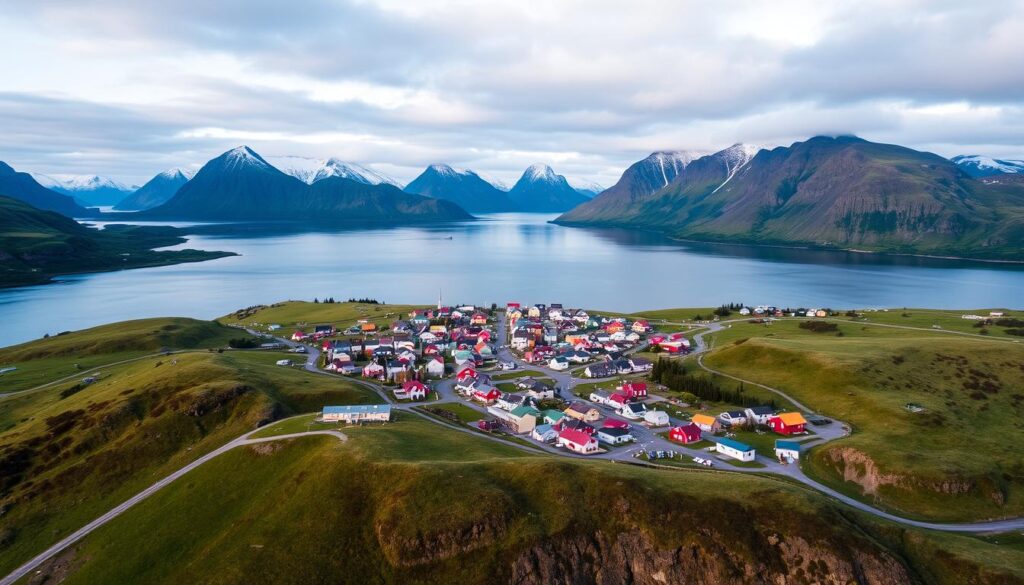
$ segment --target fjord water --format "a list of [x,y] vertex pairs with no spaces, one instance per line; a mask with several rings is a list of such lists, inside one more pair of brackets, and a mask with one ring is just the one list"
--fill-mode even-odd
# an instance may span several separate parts
[[386,302],[433,303],[441,291],[446,302],[484,303],[513,301],[559,303],[589,308],[626,311],[687,306],[710,306],[728,302],[845,308],[896,307],[950,308],[1024,307],[1024,267],[936,259],[680,242],[655,234],[633,230],[569,228],[547,223],[556,216],[543,214],[496,214],[483,216],[477,221],[446,225],[352,230],[313,229],[308,226],[204,226],[181,247],[232,251],[241,255],[202,263],[64,277],[56,284],[0,290],[0,346],[114,321],[153,316],[216,317],[246,306],[289,299],[372,297]]

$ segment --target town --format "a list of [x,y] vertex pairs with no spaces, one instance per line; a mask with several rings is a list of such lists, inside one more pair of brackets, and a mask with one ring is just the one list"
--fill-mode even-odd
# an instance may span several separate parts
[[[366,317],[341,328],[328,323],[294,331],[288,339],[295,353],[308,354],[309,363],[321,371],[352,377],[388,393],[388,405],[325,405],[318,420],[331,423],[360,424],[389,421],[393,409],[414,409],[441,422],[531,445],[542,450],[565,455],[655,461],[660,464],[712,466],[725,464],[731,467],[780,471],[799,461],[803,445],[846,435],[849,428],[810,412],[787,411],[772,404],[718,404],[691,395],[686,402],[653,380],[660,366],[701,350],[702,336],[692,325],[685,327],[552,304],[461,305],[448,307],[439,302],[435,308],[416,309],[382,323]],[[829,309],[793,309],[735,304],[721,309],[766,326],[779,317],[827,317]],[[704,333],[717,328],[718,315],[708,315],[698,326]],[[266,329],[275,333],[280,326],[271,324]]]

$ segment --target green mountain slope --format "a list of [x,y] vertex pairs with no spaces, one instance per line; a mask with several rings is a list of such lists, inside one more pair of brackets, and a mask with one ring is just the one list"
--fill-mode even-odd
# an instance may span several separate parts
[[668,186],[624,211],[603,203],[600,196],[590,204],[560,217],[558,222],[568,224],[632,225],[657,228],[676,236],[701,240],[809,246],[1006,259],[1024,259],[1024,189],[1014,183],[992,184],[972,179],[943,157],[898,146],[873,143],[854,137],[816,137],[807,141],[759,153],[736,170],[725,164],[721,152],[695,161]]
[[153,248],[175,245],[185,241],[178,229],[165,227],[111,226],[103,230],[89,228],[55,212],[39,210],[15,199],[0,196],[0,288],[45,282],[54,275],[116,270],[200,261],[232,255],[231,253],[188,250],[156,252]]

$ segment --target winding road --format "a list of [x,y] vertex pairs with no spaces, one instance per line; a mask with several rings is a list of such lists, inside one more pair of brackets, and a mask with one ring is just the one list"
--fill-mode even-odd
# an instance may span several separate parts
[[[483,439],[495,441],[537,455],[539,449],[556,455],[585,459],[601,459],[622,462],[633,462],[635,452],[640,449],[673,451],[692,456],[707,456],[706,452],[689,448],[669,441],[647,428],[622,418],[606,407],[595,404],[605,417],[629,421],[637,440],[633,448],[621,448],[595,455],[577,455],[549,445],[536,443],[536,449],[462,426],[447,423],[413,410],[418,404],[407,403],[395,404],[387,390],[379,385],[363,380],[338,376],[318,368],[319,349],[303,346],[307,348],[304,369],[311,373],[343,379],[347,383],[356,383],[372,390],[397,410],[413,413],[430,422]],[[215,449],[159,480],[48,548],[0,580],[0,585],[12,585],[66,548],[75,544],[91,533],[194,469],[216,457],[237,447],[316,435],[333,436],[344,442],[348,436],[337,430],[318,430],[255,438],[251,436],[266,427],[261,427],[246,433],[224,445]],[[718,471],[785,476],[860,511],[900,524],[919,528],[956,533],[993,533],[1024,529],[1024,518],[1018,518],[959,524],[926,522],[900,517],[845,495],[806,476],[798,465],[784,465],[772,458],[757,456],[762,468],[732,468]],[[710,348],[703,337],[741,320],[707,323],[704,330],[694,335],[696,360],[699,366],[712,373],[761,388],[779,395],[806,412],[812,411],[779,389],[714,370],[703,365],[703,356]],[[522,362],[503,345],[508,338],[506,321],[503,313],[497,325],[498,357],[541,372],[555,381],[559,389],[570,392],[578,380],[568,371],[556,371],[546,367]],[[467,405],[485,414],[486,410],[481,406],[458,398],[454,391],[452,378],[446,378],[434,385],[440,399],[429,404],[456,402]],[[847,435],[846,430],[818,432],[823,441]],[[928,329],[884,324],[872,324],[880,326],[936,332]],[[295,349],[299,344],[283,338],[277,340]],[[22,392],[35,391],[59,382],[54,381]],[[142,356],[124,362],[140,360],[150,356]],[[588,378],[587,382],[602,382]],[[962,332],[944,331],[958,334]]]

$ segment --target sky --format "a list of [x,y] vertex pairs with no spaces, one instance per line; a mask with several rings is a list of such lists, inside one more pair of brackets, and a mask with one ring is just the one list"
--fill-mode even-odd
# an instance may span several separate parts
[[4,0],[0,10],[0,159],[20,170],[43,173],[101,174],[135,185],[170,167],[195,168],[233,146],[247,144],[263,155],[332,156],[365,165],[403,181],[412,180],[426,165],[439,162],[477,170],[511,184],[530,163],[543,162],[569,177],[611,186],[627,165],[657,150],[715,151],[737,142],[782,146],[819,134],[854,134],[870,140],[895,143],[948,156],[965,153],[1024,159],[1024,0],[966,1],[860,0],[856,2],[789,1],[504,0],[290,0],[178,0]]

